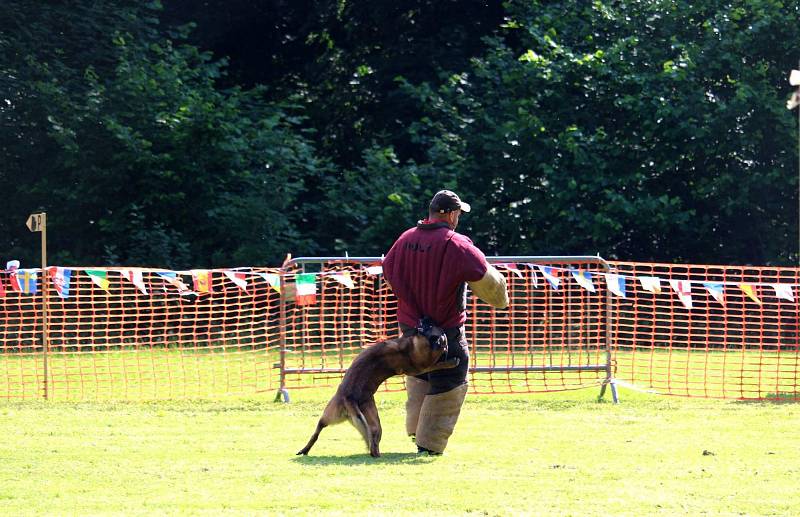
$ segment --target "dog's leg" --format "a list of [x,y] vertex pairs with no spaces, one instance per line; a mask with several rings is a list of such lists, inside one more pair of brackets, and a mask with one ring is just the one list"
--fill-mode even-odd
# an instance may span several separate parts
[[312,435],[309,441],[305,447],[295,454],[298,455],[307,455],[310,450],[317,440],[322,429],[324,429],[327,425],[324,420],[324,418],[320,418],[315,431]]
[[333,425],[341,422],[345,418],[340,404],[336,397],[328,403],[319,420],[315,431],[306,446],[297,453],[297,455],[307,455],[310,450],[317,440],[322,429],[330,425]]
[[350,418],[351,423],[358,429],[366,443],[367,447],[370,449],[370,453],[372,456],[372,441],[373,439],[371,430],[368,422],[365,416],[359,407],[352,401],[348,399],[345,399],[344,404],[347,412]]
[[382,435],[382,430],[376,404],[374,398],[370,397],[367,401],[363,402],[361,406],[361,410],[365,417],[371,433],[371,440],[369,444],[371,457],[380,457],[379,445]]

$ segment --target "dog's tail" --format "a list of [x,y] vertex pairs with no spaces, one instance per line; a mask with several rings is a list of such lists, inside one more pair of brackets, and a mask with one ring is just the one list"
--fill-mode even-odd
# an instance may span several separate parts
[[351,422],[361,434],[366,443],[368,448],[370,448],[372,443],[372,434],[368,425],[366,418],[356,403],[349,399],[345,399],[344,404]]

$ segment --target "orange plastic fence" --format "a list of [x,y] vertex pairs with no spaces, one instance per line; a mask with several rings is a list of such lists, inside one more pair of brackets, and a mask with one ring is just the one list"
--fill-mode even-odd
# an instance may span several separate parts
[[[0,398],[106,399],[149,399],[183,397],[212,397],[230,394],[249,394],[273,389],[276,381],[270,350],[277,348],[279,295],[270,282],[276,283],[277,270],[211,271],[178,272],[105,268],[51,268],[43,284],[40,269],[0,272],[0,284],[3,288],[0,306]],[[42,310],[43,288],[47,288],[48,313],[48,347],[44,347]]]
[[[290,263],[285,269],[253,268],[183,272],[111,268],[50,268],[45,283],[39,270],[0,271],[0,398],[100,399],[147,399],[243,395],[336,385],[358,351],[396,333],[396,301],[383,280],[378,259],[303,259]],[[584,258],[503,257],[490,259],[508,279],[511,303],[507,310],[494,310],[473,297],[469,301],[468,338],[472,346],[470,385],[473,393],[526,393],[598,387],[611,380],[625,387],[670,395],[746,399],[798,399],[798,302],[794,299],[799,269],[628,263]],[[47,289],[47,347],[43,338],[43,288]],[[384,389],[402,390],[402,378],[392,378]]]
[[798,349],[800,316],[797,302],[798,268],[784,268],[681,265],[615,262],[614,267],[624,280],[626,288],[625,297],[613,296],[611,305],[615,375],[620,384],[658,393],[685,396],[743,399],[798,399],[798,375],[800,364]]
[[[469,302],[470,319],[467,326],[467,335],[471,345],[470,387],[473,393],[524,393],[574,389],[601,385],[610,375],[609,352],[604,290],[592,292],[565,278],[574,271],[598,270],[603,261],[595,257],[553,258],[528,258],[510,257],[491,259],[508,279],[510,302],[509,309],[497,311],[472,297]],[[294,303],[286,304],[282,358],[283,390],[336,384],[354,357],[363,347],[398,334],[396,319],[396,301],[381,276],[380,263],[374,259],[323,260],[301,259],[292,264],[296,268],[287,279],[309,277],[321,288],[314,304]],[[386,382],[386,390],[403,389],[403,377],[395,377]],[[343,271],[347,273],[352,284],[342,281]]]

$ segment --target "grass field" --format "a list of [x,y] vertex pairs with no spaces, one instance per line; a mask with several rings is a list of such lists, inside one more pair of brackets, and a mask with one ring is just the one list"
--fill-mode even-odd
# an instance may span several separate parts
[[305,444],[332,389],[296,391],[291,404],[273,404],[271,395],[258,400],[92,403],[26,401],[0,403],[0,515],[76,514],[299,514],[566,515],[800,515],[800,431],[800,405],[789,403],[752,403],[658,397],[621,389],[622,404],[597,403],[595,389],[553,395],[469,396],[447,453],[441,457],[418,457],[403,431],[403,394],[378,394],[384,433],[381,459],[370,459],[356,430],[345,424],[325,430],[308,458],[293,455]]

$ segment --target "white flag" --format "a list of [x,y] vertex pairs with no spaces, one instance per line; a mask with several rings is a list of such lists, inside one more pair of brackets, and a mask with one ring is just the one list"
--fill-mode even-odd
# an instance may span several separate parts
[[224,273],[232,282],[238,286],[241,290],[246,291],[247,285],[247,281],[245,275],[245,273],[232,271],[224,271]]
[[371,266],[366,268],[366,272],[371,275],[379,275],[383,273],[383,270],[381,265],[377,265],[379,266]]
[[661,291],[660,282],[660,278],[656,277],[648,276],[639,277],[640,283],[643,289],[654,294],[659,294]]
[[132,282],[143,294],[147,295],[148,293],[144,284],[143,275],[141,270],[137,270],[121,269],[120,274],[125,278]]
[[788,284],[773,284],[772,286],[775,291],[776,297],[790,301],[794,302],[794,298],[792,286]]
[[605,273],[606,282],[609,290],[614,294],[620,297],[626,297],[626,293],[625,278],[620,275]]
[[348,271],[340,273],[336,273],[332,275],[333,278],[343,285],[351,289],[355,287],[355,285]]
[[675,279],[669,281],[673,289],[677,294],[679,298],[686,308],[691,309],[692,307],[691,282],[687,280],[673,280]]

